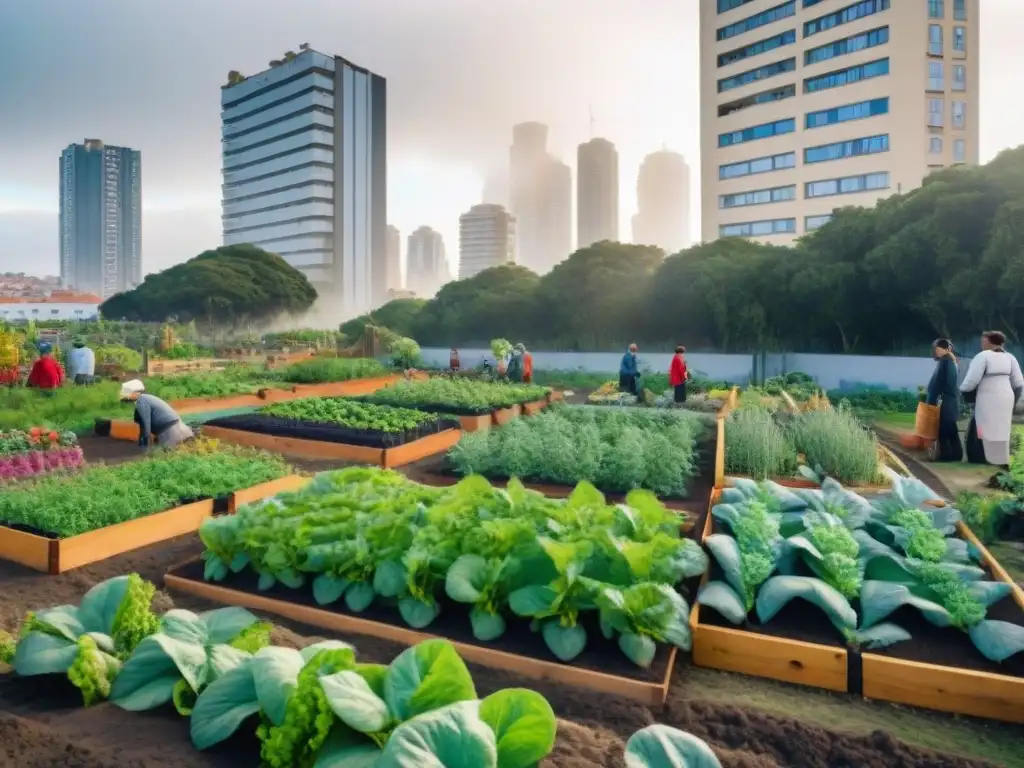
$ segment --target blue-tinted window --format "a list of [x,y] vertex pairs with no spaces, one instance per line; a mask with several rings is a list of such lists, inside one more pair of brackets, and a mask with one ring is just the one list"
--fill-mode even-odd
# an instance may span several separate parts
[[826,30],[887,10],[890,5],[890,0],[862,0],[834,12],[809,21],[804,24],[804,37],[808,37]]
[[843,69],[834,71],[816,77],[804,79],[804,93],[810,93],[835,88],[881,76],[890,75],[890,60],[886,58]]
[[966,21],[967,17],[966,0],[954,0],[954,19],[958,21]]
[[966,51],[965,27],[961,26],[953,26],[953,50],[960,53],[965,53]]
[[889,109],[889,99],[886,97],[808,113],[805,117],[805,128],[811,129],[833,124],[862,119],[888,113]]
[[796,93],[796,85],[790,84],[784,86],[765,91],[719,105],[717,110],[719,118],[757,105],[779,101],[794,97]]
[[945,7],[944,0],[928,0],[928,14],[930,19],[944,19],[945,15]]
[[751,0],[718,0],[717,5],[719,15],[720,14],[741,6],[753,1]]
[[833,214],[825,214],[823,215],[814,215],[805,217],[805,232],[811,232],[821,228],[829,222],[833,218]]
[[816,5],[824,0],[803,0],[803,7],[806,8]]
[[796,196],[796,185],[789,185],[774,188],[755,190],[719,196],[719,207],[723,209],[795,200]]
[[791,58],[741,73],[732,77],[720,79],[718,83],[718,91],[722,92],[765,79],[787,72],[796,71],[796,58]]
[[784,46],[794,44],[797,38],[795,30],[789,30],[780,34],[725,53],[718,56],[718,66],[722,67]]
[[785,218],[783,219],[765,220],[724,225],[720,225],[720,237],[745,237],[764,236],[776,234],[790,234],[796,232],[796,218]]
[[858,156],[882,153],[890,149],[889,135],[885,134],[806,148],[804,152],[804,164],[811,164],[825,162]]
[[736,131],[720,134],[718,138],[719,148],[795,132],[795,118],[789,118],[773,122],[758,125]]
[[745,33],[777,21],[794,16],[796,12],[796,0],[791,0],[718,29],[716,35],[719,42]]
[[796,156],[794,151],[770,156],[761,157],[739,162],[719,166],[719,179],[729,179],[793,168],[796,164]]
[[929,55],[942,56],[944,52],[944,34],[943,27],[938,24],[930,24],[928,30],[929,39],[928,46],[928,51]]
[[869,191],[887,189],[890,185],[888,172],[881,172],[810,182],[805,184],[805,198],[810,198],[848,194]]
[[805,52],[805,65],[809,65],[888,43],[889,39],[889,27],[886,26],[855,35],[809,50]]
[[953,163],[965,163],[966,147],[964,139],[954,139],[953,156]]

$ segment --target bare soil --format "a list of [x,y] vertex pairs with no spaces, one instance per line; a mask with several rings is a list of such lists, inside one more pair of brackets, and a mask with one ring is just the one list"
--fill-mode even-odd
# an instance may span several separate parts
[[[865,736],[839,733],[790,718],[768,715],[757,709],[736,707],[693,697],[687,690],[688,665],[684,661],[677,666],[668,705],[659,714],[638,703],[549,683],[538,683],[472,665],[481,696],[508,686],[531,686],[547,696],[560,720],[558,742],[543,768],[577,768],[603,766],[621,768],[624,743],[630,734],[651,723],[661,722],[691,731],[714,746],[726,768],[821,768],[840,766],[867,768],[980,768],[994,765],[911,747],[880,731]],[[200,754],[191,747],[187,721],[168,711],[136,715],[105,704],[84,710],[63,682],[0,676],[0,765],[4,768],[183,768],[187,766],[253,766],[258,759],[251,731],[220,750]],[[86,590],[103,579],[133,571],[160,585],[168,567],[197,555],[202,547],[194,534],[159,544],[59,576],[46,576],[0,561],[0,626],[14,630],[28,610],[63,603],[77,603]],[[362,660],[387,663],[402,650],[399,645],[363,636],[343,637],[355,645]],[[300,647],[321,637],[315,629],[271,619],[281,624],[273,636],[276,644]],[[173,597],[161,590],[156,601],[159,611],[175,606],[201,610],[216,606],[183,596]]]

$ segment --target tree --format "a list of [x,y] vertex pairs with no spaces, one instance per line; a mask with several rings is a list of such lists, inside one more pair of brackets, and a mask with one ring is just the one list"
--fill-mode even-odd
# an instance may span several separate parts
[[303,274],[279,257],[250,244],[223,247],[205,252],[186,262],[146,277],[142,284],[133,290],[113,296],[101,305],[101,312],[107,317],[142,321],[161,322],[173,317],[183,322],[196,319],[215,325],[233,328],[245,323],[269,321],[281,315],[298,314],[308,309],[318,297],[316,291]]
[[403,336],[409,336],[415,333],[417,317],[428,301],[421,299],[411,298],[392,300],[372,312],[358,317],[341,324],[339,330],[348,338],[356,338],[362,335],[366,326],[371,325],[387,328]]

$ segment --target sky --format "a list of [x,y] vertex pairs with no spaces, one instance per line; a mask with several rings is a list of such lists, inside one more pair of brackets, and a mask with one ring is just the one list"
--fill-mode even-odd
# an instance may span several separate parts
[[[158,271],[220,244],[220,88],[232,68],[247,74],[266,69],[268,61],[304,42],[325,53],[341,55],[388,78],[389,219],[405,236],[424,223],[443,233],[453,273],[456,266],[458,216],[481,198],[485,178],[506,165],[513,123],[535,120],[550,125],[550,150],[575,169],[575,147],[593,134],[613,140],[620,153],[620,233],[628,240],[638,167],[644,155],[665,147],[681,152],[692,167],[692,231],[699,232],[698,0],[178,0],[0,0],[0,73],[0,262],[0,271],[57,272],[58,159],[63,147],[90,138],[141,150],[143,165],[143,270]],[[1024,0],[982,0],[982,161],[1024,141],[1024,99],[994,96],[1018,92],[1024,65],[1019,36],[1024,27]]]

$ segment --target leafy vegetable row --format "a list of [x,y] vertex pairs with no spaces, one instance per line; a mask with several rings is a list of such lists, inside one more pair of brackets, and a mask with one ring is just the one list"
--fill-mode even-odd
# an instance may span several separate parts
[[442,610],[442,597],[471,606],[469,618],[475,638],[486,643],[503,635],[508,614],[531,619],[554,655],[565,662],[578,657],[589,638],[580,615],[594,615],[607,639],[617,638],[621,650],[638,665],[649,666],[660,642],[690,649],[687,603],[675,588],[680,581],[703,574],[708,561],[699,546],[679,535],[683,516],[665,508],[650,492],[632,491],[623,505],[609,505],[593,485],[581,482],[567,500],[551,500],[513,480],[504,491],[474,475],[447,489],[421,486],[394,472],[359,467],[320,475],[305,490],[244,507],[237,514],[206,521],[201,528],[207,580],[220,581],[249,568],[257,573],[261,590],[280,584],[295,589],[310,587],[317,604],[330,605],[342,600],[349,611],[362,612],[376,600],[396,606],[405,623],[420,630],[430,625]]
[[[480,700],[470,673],[450,642],[435,638],[408,649],[387,665],[359,663],[351,645],[330,639],[299,650],[269,645],[270,627],[242,608],[228,607],[199,614],[174,608],[158,618],[152,611],[153,585],[133,574],[112,579],[92,587],[78,606],[64,605],[27,615],[17,640],[0,636],[0,662],[10,663],[19,676],[64,675],[80,690],[86,707],[106,699],[128,711],[148,711],[172,704],[181,715],[189,717],[192,742],[200,751],[220,744],[257,718],[262,763],[273,768],[408,768],[427,765],[473,768],[529,768],[550,754],[558,726],[550,704],[538,693],[525,689],[504,689]],[[666,768],[691,764],[720,766],[711,749],[697,738],[657,724],[632,735],[626,747],[626,764],[632,768]]]
[[393,433],[399,433],[437,422],[439,418],[437,414],[411,409],[376,405],[338,398],[305,398],[297,400],[282,402],[260,409],[260,413],[288,419],[339,425],[353,429]]
[[690,413],[588,408],[557,404],[532,418],[516,420],[500,429],[465,434],[449,454],[449,459],[461,475],[478,474],[491,477],[517,477],[526,480],[574,485],[584,479],[609,492],[623,492],[635,488],[645,488],[661,495],[685,495],[687,482],[696,472],[695,442],[706,432],[708,424],[704,417]]
[[143,460],[114,466],[90,466],[75,474],[44,476],[4,489],[0,496],[0,521],[6,524],[18,524],[65,537],[83,533],[170,509],[183,501],[215,497],[287,475],[290,469],[279,456],[227,446],[215,446],[199,441],[170,451],[160,451]]
[[967,633],[979,651],[990,660],[999,663],[1024,650],[1024,626],[1004,621],[985,619],[987,608],[1012,593],[1012,586],[1004,582],[986,580],[986,571],[977,565],[979,554],[963,540],[954,537],[960,514],[953,506],[923,506],[926,502],[941,503],[939,498],[921,482],[891,473],[893,493],[870,501],[826,478],[819,490],[789,490],[769,481],[759,484],[744,479],[722,492],[721,502],[712,509],[713,518],[732,533],[714,533],[704,541],[721,570],[722,579],[706,583],[696,599],[739,626],[753,609],[761,623],[769,622],[790,601],[799,597],[821,608],[848,643],[879,649],[911,638],[904,629],[884,620],[903,607],[913,607],[935,627],[952,627]]
[[520,404],[544,399],[551,390],[545,387],[531,385],[488,382],[463,378],[434,377],[426,380],[402,381],[361,398],[367,402],[377,404],[453,413],[483,413]]

